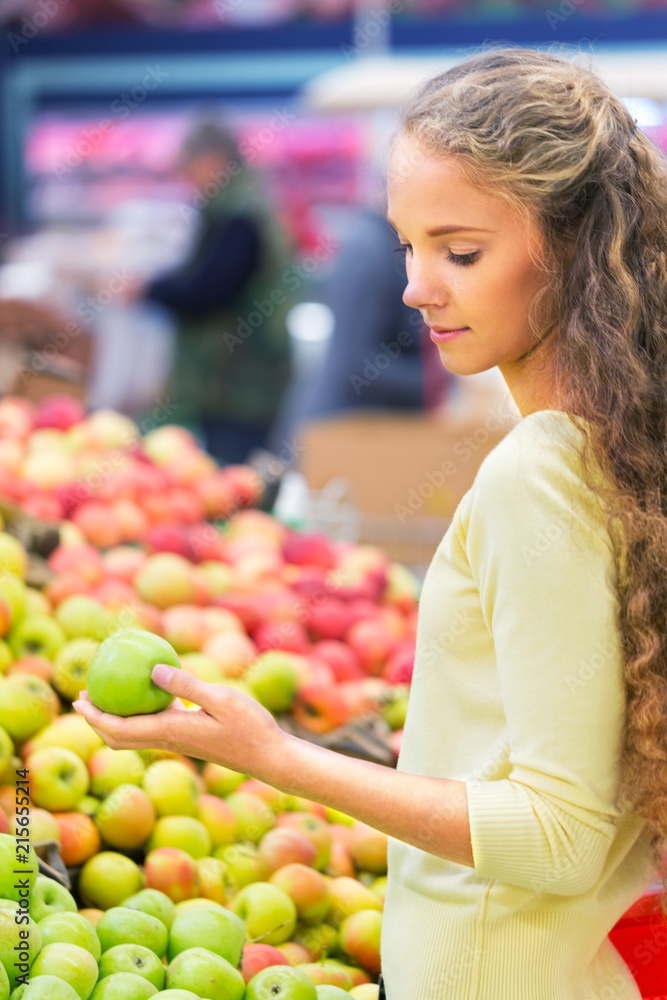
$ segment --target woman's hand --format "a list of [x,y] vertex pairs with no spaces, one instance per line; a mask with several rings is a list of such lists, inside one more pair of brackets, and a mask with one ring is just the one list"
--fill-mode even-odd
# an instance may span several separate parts
[[196,710],[187,709],[178,700],[163,712],[125,718],[101,712],[91,704],[86,695],[72,705],[82,715],[112,749],[162,749],[225,765],[237,771],[270,781],[270,769],[285,735],[269,712],[253,699],[227,686],[203,682],[184,670],[158,665],[153,669],[152,679],[157,685],[175,696],[201,706]]

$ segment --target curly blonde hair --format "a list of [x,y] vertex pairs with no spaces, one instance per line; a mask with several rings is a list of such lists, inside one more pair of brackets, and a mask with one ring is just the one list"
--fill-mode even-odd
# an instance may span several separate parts
[[397,136],[407,135],[427,152],[458,157],[472,181],[491,185],[539,222],[546,247],[550,315],[540,321],[558,330],[555,340],[556,383],[563,390],[559,401],[584,433],[584,476],[603,499],[617,556],[618,621],[622,647],[626,711],[621,760],[619,804],[645,819],[662,887],[661,906],[667,912],[667,479],[667,172],[664,157],[638,128],[625,106],[593,72],[561,56],[525,49],[491,49],[468,60],[428,81],[404,110]]

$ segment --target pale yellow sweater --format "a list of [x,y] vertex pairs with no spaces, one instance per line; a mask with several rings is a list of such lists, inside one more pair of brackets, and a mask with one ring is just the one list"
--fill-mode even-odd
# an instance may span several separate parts
[[653,875],[645,824],[616,808],[624,705],[612,548],[599,502],[583,483],[579,459],[580,433],[562,411],[540,411],[523,418],[483,461],[472,487],[462,500],[427,572],[420,605],[416,664],[399,770],[460,780],[467,786],[474,868],[449,862],[397,841],[390,841],[389,881],[382,941],[382,960],[388,1000],[636,1000],[641,996],[629,971],[606,936],[615,923],[651,883]]

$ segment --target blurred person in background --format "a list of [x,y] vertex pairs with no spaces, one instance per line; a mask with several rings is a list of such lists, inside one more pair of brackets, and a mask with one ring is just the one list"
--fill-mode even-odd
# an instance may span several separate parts
[[247,167],[231,134],[215,122],[204,122],[196,126],[183,143],[181,168],[196,192],[191,206],[199,215],[199,229],[189,256],[180,266],[133,291],[136,296],[161,304],[173,313],[177,322],[176,355],[168,387],[170,402],[177,407],[176,419],[202,434],[207,451],[223,464],[244,462],[253,450],[265,448],[291,374],[291,352],[285,317],[291,304],[289,288],[282,279],[291,259],[289,243],[264,198],[255,178]]

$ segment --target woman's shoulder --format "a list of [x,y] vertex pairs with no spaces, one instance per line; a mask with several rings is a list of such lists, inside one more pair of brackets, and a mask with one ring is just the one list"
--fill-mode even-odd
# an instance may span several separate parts
[[479,468],[475,483],[484,484],[490,481],[508,480],[516,485],[520,482],[554,474],[575,473],[581,473],[581,458],[584,441],[584,430],[568,412],[557,410],[542,410],[531,413],[519,420],[507,434],[486,456]]

